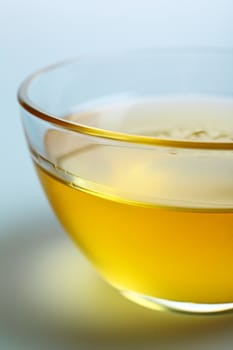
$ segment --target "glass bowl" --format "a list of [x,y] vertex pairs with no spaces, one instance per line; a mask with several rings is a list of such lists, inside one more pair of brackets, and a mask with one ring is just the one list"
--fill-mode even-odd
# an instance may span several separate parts
[[229,50],[207,50],[158,50],[86,57],[50,66],[36,73],[23,82],[18,93],[23,124],[32,159],[46,195],[57,217],[66,231],[103,277],[126,297],[146,307],[197,313],[208,313],[221,312],[233,309],[233,72],[233,52]]

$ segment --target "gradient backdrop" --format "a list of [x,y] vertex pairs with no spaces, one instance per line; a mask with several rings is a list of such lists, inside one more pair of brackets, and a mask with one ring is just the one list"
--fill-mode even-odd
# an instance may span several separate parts
[[161,349],[217,349],[233,349],[233,316],[225,316],[204,318],[153,313],[129,303],[121,298],[100,280],[65,236],[56,221],[45,199],[33,170],[21,128],[16,99],[16,90],[24,77],[44,65],[89,52],[127,48],[193,46],[233,47],[233,2],[228,0],[62,0],[0,0],[0,106],[1,110],[0,149],[1,160],[0,205],[0,350],[66,349],[71,348],[82,349]]

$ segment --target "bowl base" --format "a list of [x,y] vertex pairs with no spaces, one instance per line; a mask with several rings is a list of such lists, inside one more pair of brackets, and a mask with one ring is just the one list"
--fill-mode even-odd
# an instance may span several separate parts
[[223,313],[233,311],[233,303],[210,303],[204,304],[206,303],[201,303],[183,302],[170,300],[162,299],[141,294],[135,292],[127,291],[120,291],[121,294],[128,299],[140,305],[150,309],[164,311],[166,310],[176,312],[196,314],[206,314],[206,315],[210,314]]

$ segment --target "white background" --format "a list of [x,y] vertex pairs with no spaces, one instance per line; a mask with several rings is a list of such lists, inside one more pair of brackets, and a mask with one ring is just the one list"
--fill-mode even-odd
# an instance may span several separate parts
[[[0,110],[1,114],[0,139],[1,175],[0,188],[0,235],[11,235],[9,228],[9,221],[14,221],[16,225],[29,216],[32,210],[42,213],[49,210],[47,203],[40,188],[30,161],[20,122],[16,97],[16,91],[21,81],[30,73],[44,65],[83,53],[121,48],[163,47],[174,46],[196,46],[233,47],[233,2],[229,0],[119,0],[39,0],[0,0]],[[233,345],[233,336],[226,334],[225,338],[215,339],[213,344],[209,339],[209,348],[224,349],[231,349]]]

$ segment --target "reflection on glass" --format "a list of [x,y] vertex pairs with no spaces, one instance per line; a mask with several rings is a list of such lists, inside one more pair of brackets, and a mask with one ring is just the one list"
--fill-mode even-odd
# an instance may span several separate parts
[[[152,309],[173,309],[183,311],[204,313],[230,310],[233,306],[233,285],[231,277],[233,268],[232,241],[233,213],[232,157],[233,143],[233,100],[223,90],[229,87],[229,74],[225,76],[226,70],[222,71],[222,60],[226,60],[225,55],[202,53],[172,55],[164,54],[164,61],[161,54],[137,58],[133,57],[114,62],[118,78],[113,74],[113,63],[106,67],[92,62],[83,66],[85,79],[79,70],[82,63],[72,63],[54,68],[31,80],[21,87],[19,98],[23,108],[23,121],[33,159],[42,184],[53,209],[65,229],[102,275],[126,297]],[[82,82],[89,99],[78,103],[78,96],[64,80],[66,69],[68,75],[73,71],[78,89]],[[101,88],[97,93],[94,87],[84,85],[85,80],[92,72]],[[211,85],[212,68],[222,79],[217,92],[215,84]],[[167,67],[180,70],[177,85],[173,85],[173,75],[168,75]],[[63,95],[50,101],[50,94],[56,96],[58,87],[53,85],[59,78]],[[38,92],[47,88],[47,74],[52,88],[42,100]],[[132,82],[133,71],[143,78]],[[129,86],[140,91],[133,94],[128,92]],[[107,97],[103,98],[101,89],[111,92]],[[114,89],[119,90],[119,80],[121,94],[113,93]],[[98,81],[97,66],[102,73]],[[199,75],[202,83],[197,84]],[[124,77],[118,74],[124,70]],[[161,83],[162,96],[159,89]]]

